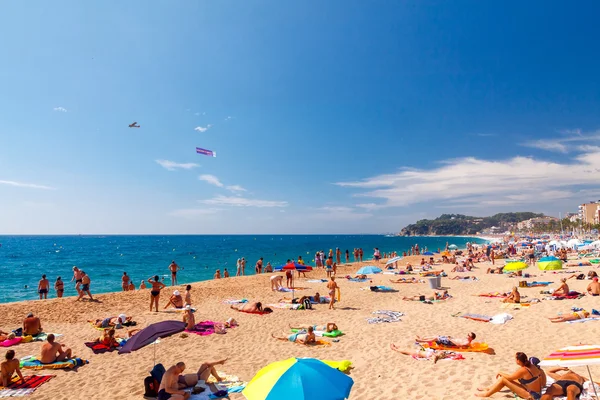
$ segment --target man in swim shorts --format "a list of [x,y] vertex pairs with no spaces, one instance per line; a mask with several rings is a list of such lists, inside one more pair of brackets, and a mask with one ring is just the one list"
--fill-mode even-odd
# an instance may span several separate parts
[[[583,385],[586,380],[585,378],[565,367],[556,367],[547,371],[547,375],[555,380],[546,390],[544,395],[541,398],[541,400],[550,400],[560,396],[567,396],[568,399],[578,399],[583,391]],[[559,374],[558,371],[564,371],[564,374]]]
[[23,322],[23,335],[28,335],[35,336],[43,332],[40,319],[37,317],[35,317],[33,313],[29,313]]
[[42,345],[41,351],[41,355],[39,359],[41,363],[46,364],[50,364],[59,361],[64,361],[70,359],[71,355],[71,349],[65,347],[65,345],[55,342],[55,338],[54,334],[49,334],[47,338],[47,342]]
[[73,266],[73,276],[71,280],[71,282],[75,281],[76,285],[75,288],[78,293],[80,292],[80,287],[82,280],[82,275],[80,270],[75,266]]
[[598,277],[594,277],[592,282],[588,285],[587,290],[588,294],[592,296],[600,296],[600,284],[598,281]]
[[177,277],[176,279],[177,273],[180,269],[180,268],[177,263],[173,260],[169,266],[169,269],[171,273],[172,286],[177,285]]
[[19,359],[15,358],[15,350],[8,350],[5,356],[5,360],[0,365],[1,382],[2,386],[7,387],[11,383],[13,375],[16,373],[20,379],[14,383],[24,382],[24,379],[20,369],[20,364]]
[[429,343],[434,342],[440,346],[453,347],[468,347],[471,343],[476,337],[475,333],[472,332],[468,334],[466,339],[454,338],[450,336],[442,336],[420,337],[416,336],[416,343]]
[[42,298],[47,299],[47,295],[49,290],[49,281],[46,277],[46,275],[42,275],[42,279],[39,281],[38,288],[39,298],[42,299]]
[[77,301],[81,300],[86,292],[89,297],[91,302],[92,300],[93,302],[93,298],[90,291],[90,287],[91,281],[89,277],[84,271],[80,271],[81,273],[82,278],[81,287]]
[[167,369],[162,378],[159,388],[157,400],[187,400],[191,396],[190,393],[180,390],[178,382],[179,376],[185,369],[185,363],[179,361],[177,364]]

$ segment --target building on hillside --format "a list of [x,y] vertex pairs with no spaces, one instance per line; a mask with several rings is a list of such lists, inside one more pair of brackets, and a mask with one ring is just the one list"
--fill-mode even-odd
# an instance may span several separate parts
[[580,221],[581,219],[580,215],[577,213],[566,213],[565,216],[566,219],[573,223]]
[[546,216],[542,217],[532,218],[531,219],[517,223],[517,229],[520,230],[526,230],[534,228],[537,225],[547,224],[551,222],[552,221],[558,221],[558,218]]
[[600,223],[600,201],[596,201],[594,202],[586,203],[579,205],[579,216],[583,223],[588,224],[596,224]]

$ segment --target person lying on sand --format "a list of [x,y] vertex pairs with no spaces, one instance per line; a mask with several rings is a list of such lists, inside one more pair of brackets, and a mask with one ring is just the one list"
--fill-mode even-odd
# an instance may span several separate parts
[[40,319],[37,317],[35,317],[33,313],[29,313],[23,322],[23,335],[30,335],[35,336],[43,332]]
[[418,283],[420,282],[418,278],[413,277],[411,278],[400,278],[396,280],[394,280],[390,279],[390,282],[393,283]]
[[0,342],[8,340],[11,340],[15,338],[15,334],[13,333],[3,332],[5,331],[0,330]]
[[230,308],[239,311],[249,313],[272,312],[272,310],[268,307],[263,309],[262,304],[261,302],[251,302],[253,303],[247,302],[249,303],[242,303],[231,305]]
[[570,292],[568,284],[566,283],[567,279],[568,278],[562,278],[561,281],[562,283],[560,287],[553,292],[553,295],[558,296],[562,295],[563,296],[567,296],[569,293]]
[[183,315],[183,322],[187,324],[186,327],[187,330],[195,330],[195,325],[196,325],[195,321],[195,317],[192,308],[189,306],[185,306],[185,311]]
[[[559,397],[565,396],[569,399],[577,399],[583,391],[583,384],[587,379],[565,367],[556,367],[548,370],[546,374],[555,380],[546,390],[544,395],[541,398],[541,400],[550,400]],[[564,371],[564,374],[559,374],[558,371]]]
[[97,319],[93,321],[88,321],[93,323],[95,327],[100,328],[107,328],[114,327],[121,328],[123,324],[132,320],[132,317],[128,317],[124,314],[121,314],[117,317],[109,317],[102,319]]
[[335,323],[331,322],[324,325],[302,325],[292,326],[290,323],[290,329],[294,329],[303,330],[307,331],[310,328],[317,331],[331,332],[339,329],[338,328],[338,327]]
[[587,293],[591,295],[592,296],[599,296],[600,294],[600,284],[598,281],[598,277],[594,277],[592,282],[588,285],[587,289]]
[[437,300],[444,300],[448,299],[452,297],[453,296],[449,295],[448,290],[444,290],[441,294],[438,292],[434,292],[434,295],[430,297],[425,297],[424,295],[420,295],[409,297],[403,297],[403,300],[408,301],[422,301],[426,300],[430,301]]
[[368,275],[362,274],[361,275],[357,275],[353,277],[347,276],[347,279],[368,279],[367,276]]
[[421,337],[417,336],[415,340],[418,343],[427,343],[434,342],[440,346],[453,347],[459,347],[464,348],[469,347],[472,341],[476,338],[476,333],[470,332],[465,339],[456,338],[449,336],[439,336]]
[[488,268],[486,272],[488,274],[502,274],[503,272],[503,267],[497,267],[495,268]]
[[475,276],[453,276],[455,277],[449,279],[453,280],[475,280],[479,279]]
[[558,316],[549,318],[551,322],[556,323],[571,321],[587,318],[590,314],[586,311],[585,310],[581,310],[581,311],[572,312],[571,314],[563,315]]
[[510,278],[517,277],[521,277],[523,276],[523,272],[524,271],[520,270],[516,272],[512,272],[508,274],[509,279]]
[[433,271],[421,272],[420,274],[425,277],[433,276],[437,276],[442,275],[444,274],[444,270],[439,270],[441,271]]
[[457,353],[445,350],[439,351],[430,348],[424,349],[423,348],[416,350],[402,350],[398,348],[395,344],[391,343],[390,346],[391,350],[395,351],[401,354],[422,358],[429,360],[433,360],[434,364],[437,363],[438,360],[447,358],[452,355]]
[[546,384],[546,375],[539,367],[531,363],[524,353],[518,352],[515,357],[515,360],[520,369],[511,374],[500,372],[497,375],[498,379],[492,386],[476,389],[482,393],[476,393],[475,397],[489,397],[498,392],[505,387],[524,399],[530,399],[537,400],[541,399],[541,393]]
[[511,292],[508,297],[507,297],[502,300],[500,300],[504,303],[520,303],[521,296],[519,292],[517,287],[513,287]]
[[179,389],[194,387],[200,381],[207,381],[211,375],[219,382],[223,381],[223,378],[219,376],[214,366],[220,365],[224,365],[228,358],[222,360],[211,362],[206,362],[202,363],[196,373],[190,374],[179,375],[177,382]]
[[0,382],[2,386],[7,387],[12,381],[12,376],[16,373],[20,379],[14,383],[24,382],[24,379],[20,369],[20,360],[15,358],[15,351],[11,349],[6,352],[5,359],[0,365],[0,372],[1,378]]
[[183,298],[178,290],[175,290],[167,303],[164,308],[165,309],[172,305],[173,309],[174,308],[180,309],[184,307],[184,303]]
[[39,359],[41,363],[46,364],[54,363],[54,362],[67,360],[71,358],[71,349],[65,347],[65,345],[55,342],[55,338],[54,334],[49,334],[47,338],[47,342],[42,345],[41,351],[41,355]]
[[307,345],[316,343],[316,338],[313,327],[310,325],[305,333],[299,332],[293,333],[289,335],[282,337],[278,337],[273,334],[272,335],[273,338],[280,340],[294,342]]

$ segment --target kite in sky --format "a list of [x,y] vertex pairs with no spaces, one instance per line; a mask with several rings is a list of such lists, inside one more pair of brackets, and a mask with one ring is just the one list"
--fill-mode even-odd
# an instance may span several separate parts
[[216,157],[216,152],[209,150],[197,147],[196,148],[196,152],[199,154],[215,157]]
[[137,124],[137,122],[134,122],[128,126],[131,128],[140,128],[140,125]]

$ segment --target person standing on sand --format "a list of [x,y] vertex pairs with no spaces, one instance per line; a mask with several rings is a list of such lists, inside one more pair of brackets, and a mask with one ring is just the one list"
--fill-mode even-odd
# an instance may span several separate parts
[[171,286],[177,285],[177,280],[176,276],[178,271],[181,269],[175,261],[173,260],[169,266],[169,270],[171,271],[171,279],[172,283]]
[[58,298],[62,298],[64,293],[64,282],[62,281],[60,276],[58,276],[56,281],[54,287]]
[[331,277],[332,272],[333,268],[333,257],[331,256],[329,256],[326,261],[326,273],[328,278]]
[[341,262],[341,251],[338,246],[336,249],[336,260],[337,264],[340,264]]
[[224,267],[223,278],[227,278],[230,277],[229,273],[226,267],[225,269]]
[[42,279],[40,280],[38,284],[38,288],[39,298],[42,299],[42,297],[47,300],[47,296],[49,289],[49,282],[45,275],[42,275]]
[[345,262],[348,263],[349,263],[349,251],[350,250],[346,249],[345,254]]
[[240,276],[241,274],[241,259],[238,259],[236,263],[236,276]]
[[150,311],[152,311],[153,304],[155,307],[155,311],[158,312],[158,306],[160,295],[161,290],[166,287],[159,279],[159,275],[156,275],[152,278],[148,279],[148,283],[150,284],[152,288],[150,292],[151,296],[150,303]]
[[257,275],[261,273],[262,272],[263,262],[263,257],[261,257],[256,263],[255,268],[255,272]]
[[[305,263],[301,256],[298,256],[298,259],[297,264],[304,265],[305,265]],[[303,271],[298,270],[298,278],[300,278],[300,274],[302,274],[305,278],[306,276],[304,271]]]
[[82,278],[82,282],[81,289],[79,293],[79,297],[78,297],[77,301],[81,300],[86,292],[92,302],[93,298],[91,294],[90,289],[91,280],[87,274],[83,271],[81,271]]
[[241,262],[241,275],[244,276],[245,274],[246,261],[244,257],[242,257]]
[[125,271],[124,273],[123,271],[122,282],[122,287],[123,291],[127,291],[129,290],[129,286],[130,278]]
[[79,294],[80,290],[80,286],[82,281],[82,277],[81,272],[76,266],[73,266],[73,276],[71,280],[71,282],[75,281],[76,285],[75,284],[75,288],[78,294]]
[[334,305],[335,299],[336,290],[339,288],[336,282],[335,283],[335,278],[336,277],[332,276],[330,278],[330,282],[328,282],[327,287],[329,291],[330,301],[329,305],[329,309],[334,309]]

